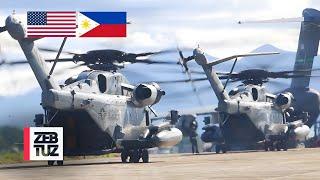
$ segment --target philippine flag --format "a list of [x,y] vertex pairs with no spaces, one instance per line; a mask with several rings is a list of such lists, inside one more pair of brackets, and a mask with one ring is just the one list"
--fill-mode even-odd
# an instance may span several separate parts
[[78,13],[77,22],[77,37],[126,37],[126,26],[127,22],[126,17],[126,12],[80,12]]

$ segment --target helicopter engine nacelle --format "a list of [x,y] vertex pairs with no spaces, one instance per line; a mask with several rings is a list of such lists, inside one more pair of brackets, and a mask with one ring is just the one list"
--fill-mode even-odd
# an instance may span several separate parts
[[151,83],[153,84],[140,84],[134,88],[133,93],[132,100],[135,105],[139,107],[147,106],[152,105],[158,103],[163,95],[165,95],[165,92],[162,90],[161,89],[159,85],[155,83]]
[[274,101],[276,105],[282,109],[287,109],[292,106],[293,96],[291,93],[287,92],[285,93],[280,93],[280,94],[276,96],[275,101]]

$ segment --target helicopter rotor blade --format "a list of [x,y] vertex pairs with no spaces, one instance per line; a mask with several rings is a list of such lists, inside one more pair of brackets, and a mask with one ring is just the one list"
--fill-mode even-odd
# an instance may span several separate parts
[[22,61],[13,61],[9,62],[5,61],[4,64],[9,65],[15,65],[24,64],[28,64],[28,61],[24,60],[20,60]]
[[278,71],[273,73],[278,73],[281,74],[279,73],[285,74],[292,73],[296,73],[309,72],[310,71],[311,72],[316,71],[320,71],[320,68],[317,68],[313,69],[309,69],[301,70],[297,70],[283,71]]
[[157,61],[149,59],[145,59],[141,60],[136,60],[132,63],[137,63],[152,64],[164,64],[177,65],[177,64],[176,62],[168,61]]
[[179,54],[180,59],[179,57],[179,59],[178,64],[180,64],[183,70],[181,71],[183,72],[187,75],[188,79],[191,84],[192,89],[196,96],[200,106],[204,105],[203,104],[200,97],[199,93],[198,93],[196,85],[194,84],[195,80],[194,82],[195,79],[193,79],[189,68],[187,65],[187,62],[195,58],[193,57],[195,56],[190,56],[186,58],[184,56],[181,49],[178,47],[177,46],[177,50]]
[[298,75],[294,74],[292,75],[285,75],[281,77],[277,77],[280,78],[302,78],[306,77],[313,78],[320,77],[320,75]]
[[304,21],[304,17],[297,17],[295,18],[282,18],[278,19],[262,20],[252,20],[242,21],[238,21],[238,24],[248,24],[263,23],[277,23],[292,22],[300,22]]
[[24,64],[28,64],[28,61],[24,60],[14,61],[1,60],[0,63],[0,67],[2,65],[6,65],[10,66]]
[[278,52],[263,52],[259,53],[254,53],[240,54],[234,55],[227,57],[215,60],[214,61],[207,64],[209,66],[214,66],[221,63],[237,58],[242,57],[258,56],[261,56],[270,55],[281,54]]
[[177,48],[179,55],[180,58],[178,62],[184,69],[184,70],[186,73],[189,69],[186,62],[186,59],[183,54],[181,49],[178,47]]
[[[205,81],[207,80],[206,76],[205,78],[195,78],[191,80],[189,79],[172,80],[164,81],[152,81],[157,83],[160,84],[164,84],[179,83],[185,83],[193,81],[194,82],[201,81]],[[147,81],[146,83],[148,83]]]
[[165,50],[164,50],[153,52],[139,53],[135,55],[138,57],[140,57],[152,55],[157,55],[171,53],[176,52],[176,50],[171,49],[167,49]]
[[138,57],[140,57],[147,56],[155,54],[155,52],[148,52],[144,53],[142,53],[134,54]]
[[[5,60],[1,60],[0,62],[0,66],[3,65],[17,65],[24,64],[28,64],[28,61],[24,60],[14,61],[9,61],[9,62]],[[58,62],[73,62],[73,59],[71,58],[62,58],[58,59]],[[48,59],[44,61],[48,62],[53,62],[56,60],[52,59]]]
[[[57,62],[74,62],[74,59],[72,58],[61,58],[57,59]],[[44,61],[49,62],[53,62],[56,60],[54,59],[47,59]]]

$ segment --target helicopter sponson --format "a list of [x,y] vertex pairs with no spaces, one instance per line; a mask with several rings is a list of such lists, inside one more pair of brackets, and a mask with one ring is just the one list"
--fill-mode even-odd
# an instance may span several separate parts
[[144,134],[144,138],[147,139],[151,139],[151,141],[154,145],[155,146],[162,148],[169,148],[174,146],[179,143],[182,139],[182,133],[178,128],[172,127],[172,125],[170,123],[166,122],[163,123],[156,126],[152,125],[148,127]]
[[149,106],[158,103],[163,95],[165,95],[165,93],[160,87],[157,83],[153,83],[149,84],[140,84],[135,87],[133,91],[132,98],[132,102],[138,107]]

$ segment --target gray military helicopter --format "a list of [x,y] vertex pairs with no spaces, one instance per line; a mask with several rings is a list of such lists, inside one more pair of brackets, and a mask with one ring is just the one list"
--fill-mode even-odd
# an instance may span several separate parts
[[[248,85],[257,85],[263,87],[262,89],[266,92],[264,88],[263,83],[269,82],[269,79],[276,78],[292,78],[291,87],[283,90],[277,90],[285,94],[291,93],[294,97],[294,101],[291,105],[289,112],[286,112],[286,121],[293,125],[289,127],[304,127],[296,130],[306,132],[309,130],[303,124],[307,124],[310,128],[316,121],[319,114],[320,100],[320,96],[318,91],[309,87],[310,77],[312,79],[311,72],[318,69],[312,69],[314,57],[317,55],[320,36],[319,30],[320,20],[320,11],[313,9],[305,9],[303,12],[303,18],[298,19],[299,23],[302,19],[299,39],[299,43],[294,68],[292,71],[286,71],[270,72],[264,69],[249,69],[236,73],[226,73],[216,72],[220,79],[226,79],[230,82],[235,82],[239,81],[243,82],[243,85],[236,89],[230,91],[231,94],[238,93],[245,90]],[[248,142],[254,142],[265,137],[250,121],[225,121],[229,123],[224,125],[224,133],[222,133],[219,125],[210,123],[203,128],[205,131],[202,135],[202,140],[206,142],[213,142],[218,144],[216,151],[218,152],[222,151],[225,152],[223,145],[226,140],[222,135],[229,138],[227,142],[231,142],[236,143],[240,146]],[[187,66],[187,62],[195,57],[190,56],[184,59],[182,52],[179,51],[180,57],[185,60],[181,62],[186,72],[198,74],[205,74],[207,73],[191,70]],[[251,21],[239,22],[239,24],[250,23],[264,23],[285,22],[287,19],[278,19],[280,20]],[[189,79],[173,81],[171,82],[193,82],[207,80],[207,78],[202,78],[192,79],[189,74]],[[304,119],[303,123],[294,122],[298,119]],[[302,140],[304,136],[302,132],[302,136],[296,138]],[[220,119],[218,114],[214,119]],[[215,113],[217,112],[211,111],[210,113]]]
[[[209,142],[215,141],[217,143],[216,152],[227,152],[227,145],[246,142],[255,143],[260,141],[264,142],[266,150],[282,149],[286,150],[289,134],[294,136],[298,139],[303,139],[308,135],[310,128],[304,124],[308,119],[308,113],[301,113],[305,116],[297,116],[292,109],[294,102],[294,96],[289,92],[280,93],[276,95],[268,92],[262,84],[268,81],[268,78],[299,78],[309,76],[307,75],[297,75],[295,71],[268,72],[264,70],[256,69],[247,70],[237,73],[232,72],[239,57],[276,54],[278,53],[252,53],[232,56],[225,58],[216,60],[212,62],[208,62],[204,54],[199,47],[193,50],[193,55],[185,58],[180,50],[179,53],[186,67],[187,62],[195,59],[197,63],[203,68],[206,78],[200,78],[183,80],[163,81],[159,83],[171,83],[209,80],[210,84],[218,99],[218,107],[214,110],[217,112],[220,126],[208,126],[204,128],[206,132],[202,136],[202,140]],[[235,60],[230,72],[216,72],[213,68],[213,66],[233,59]],[[228,82],[235,82],[240,80],[243,84],[227,93],[226,88]],[[227,80],[224,86],[221,80]],[[221,136],[212,136],[212,134],[219,135]]]
[[[164,123],[157,125],[150,125],[149,112],[153,110],[150,106],[159,102],[161,98],[165,93],[156,83],[131,85],[124,76],[116,71],[119,67],[117,63],[128,62],[157,63],[150,60],[143,62],[135,58],[156,53],[130,54],[115,50],[103,50],[93,51],[83,54],[74,54],[74,58],[64,59],[59,59],[61,52],[66,41],[65,37],[56,57],[56,60],[46,60],[55,62],[50,70],[42,57],[34,43],[35,39],[26,38],[25,30],[21,22],[13,14],[6,19],[5,27],[1,28],[2,32],[7,31],[14,39],[18,41],[33,71],[42,90],[42,97],[41,104],[44,110],[44,115],[36,115],[35,122],[37,126],[55,126],[64,128],[64,155],[70,156],[103,154],[117,151],[121,151],[121,158],[122,162],[127,162],[128,158],[130,162],[138,163],[141,158],[143,162],[149,162],[149,155],[147,149],[154,147],[170,147],[180,142],[182,135],[181,131],[173,127],[168,123]],[[83,62],[78,66],[85,65],[93,69],[84,71],[76,77],[72,77],[66,80],[64,84],[59,85],[52,74],[56,63],[62,61],[68,61]],[[54,165],[55,161],[49,161],[47,165]],[[63,165],[63,161],[57,161],[57,165]]]
[[310,8],[305,8],[302,13],[303,18],[292,18],[286,19],[286,18],[270,20],[254,21],[239,21],[238,24],[255,23],[266,23],[301,22],[301,25],[299,39],[295,62],[293,70],[295,75],[303,75],[303,77],[297,78],[293,78],[290,87],[286,89],[282,90],[282,92],[289,92],[293,94],[296,102],[293,106],[295,111],[304,112],[308,112],[310,116],[309,120],[305,123],[310,127],[314,124],[319,116],[320,110],[320,94],[318,90],[309,87],[314,58],[318,54],[318,50],[320,37],[320,11]]
[[[276,110],[268,108],[264,109],[264,111],[271,111],[270,117],[274,119],[279,118],[283,120],[281,125],[280,121],[273,122],[280,125],[274,126],[276,131],[281,130],[276,128],[283,128],[281,134],[284,136],[278,136],[280,133],[268,132],[270,130],[260,131],[256,124],[249,121],[243,120],[251,116],[249,116],[240,112],[238,117],[232,117],[238,120],[234,120],[222,121],[219,110],[215,113],[215,125],[212,121],[203,128],[204,132],[201,136],[201,139],[205,142],[216,143],[216,152],[226,152],[226,144],[232,144],[238,147],[252,147],[257,142],[262,141],[265,137],[265,150],[280,150],[282,146],[285,151],[287,148],[288,138],[293,138],[302,142],[308,134],[310,130],[309,126],[303,125],[308,122],[309,114],[306,112],[296,112],[292,106],[296,103],[294,96],[289,92],[285,92],[275,95],[268,92],[263,84],[264,83],[268,82],[269,79],[288,78],[297,78],[304,77],[304,75],[297,75],[293,73],[296,71],[287,71],[271,72],[259,69],[250,69],[235,73],[231,73],[227,75],[220,75],[218,79],[228,79],[232,82],[242,82],[242,84],[230,91],[228,95],[232,98],[240,99],[242,101],[268,102],[272,103]],[[270,121],[266,121],[265,128],[273,125],[272,120]],[[279,114],[275,116],[280,109],[283,117],[280,117]],[[254,114],[254,110],[247,111]],[[255,112],[260,116],[262,112]],[[243,98],[247,95],[251,98]],[[252,119],[252,121],[257,121],[261,121]],[[250,117],[254,119],[258,117]],[[249,103],[249,109],[251,108]]]

